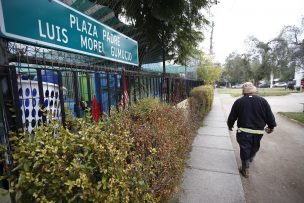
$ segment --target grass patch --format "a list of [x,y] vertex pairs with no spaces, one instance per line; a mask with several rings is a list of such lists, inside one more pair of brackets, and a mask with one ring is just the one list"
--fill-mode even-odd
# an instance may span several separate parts
[[[257,95],[262,96],[282,96],[290,94],[292,91],[289,90],[284,88],[258,88],[258,92]],[[236,89],[227,88],[223,89],[218,89],[218,93],[223,94],[230,94],[231,96],[238,97],[242,95],[242,89]]]
[[303,124],[304,124],[304,112],[278,112],[279,114],[285,116],[290,119],[295,120]]
[[235,89],[229,88],[225,88],[223,89],[218,89],[218,93],[221,94],[230,94],[232,96],[237,97],[242,95],[242,89]]

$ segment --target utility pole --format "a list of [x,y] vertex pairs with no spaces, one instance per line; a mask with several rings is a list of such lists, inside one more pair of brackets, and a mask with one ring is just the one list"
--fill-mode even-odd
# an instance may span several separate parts
[[212,55],[213,55],[214,51],[213,53],[213,34],[214,26],[214,22],[212,22],[211,27],[211,32],[210,41],[210,45],[209,54]]

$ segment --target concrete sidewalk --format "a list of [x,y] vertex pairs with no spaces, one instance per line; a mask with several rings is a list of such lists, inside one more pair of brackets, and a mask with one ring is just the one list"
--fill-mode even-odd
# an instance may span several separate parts
[[215,92],[213,107],[211,111],[204,120],[204,126],[199,129],[192,145],[192,150],[188,162],[187,167],[184,173],[181,189],[181,193],[180,202],[187,203],[204,203],[215,202],[217,203],[221,202],[225,203],[240,202],[246,202],[240,176],[239,174],[236,160],[223,112],[221,106],[220,100],[217,94]]

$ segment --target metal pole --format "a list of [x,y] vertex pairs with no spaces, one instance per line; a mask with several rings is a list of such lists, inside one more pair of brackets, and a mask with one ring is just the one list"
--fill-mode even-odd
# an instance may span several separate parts
[[166,100],[168,104],[170,101],[169,94],[170,96],[170,92],[169,81],[170,83],[169,79],[170,81],[169,77],[166,78],[167,82],[167,91]]
[[73,84],[74,94],[75,104],[74,108],[75,106],[76,117],[78,117],[79,119],[80,115],[80,108],[79,110],[80,104],[79,94],[78,81],[78,75],[76,71],[73,71]]
[[108,72],[106,72],[107,86],[107,90],[108,104],[108,108],[107,106],[108,110],[110,116],[111,101],[110,85],[110,73]]
[[136,98],[137,100],[136,95],[136,77],[134,74],[133,79],[134,89],[133,87],[134,91],[134,99],[133,97],[135,104],[136,102]]
[[88,102],[90,106],[92,102],[91,87],[91,78],[89,73],[86,73],[87,83],[88,98]]
[[141,91],[141,82],[140,84],[141,79],[140,81],[140,76],[138,76],[137,80],[138,78],[138,86],[139,96],[139,100],[143,99],[142,98]]
[[58,78],[59,92],[59,97],[61,112],[61,119],[64,127],[65,125],[66,127],[66,118],[64,106],[63,88],[62,76],[61,71],[57,71]]
[[15,67],[11,67],[10,70],[10,75],[13,97],[13,103],[16,113],[16,123],[17,129],[21,129],[23,127],[22,124],[22,119],[20,106],[19,101],[18,89],[17,78],[16,69]]
[[[39,98],[39,102],[41,110],[39,110],[39,111],[43,110],[42,111],[44,110],[44,94],[43,87],[42,76],[41,69],[37,69],[37,76],[38,84]],[[46,115],[43,113],[42,114],[42,122],[45,123],[46,121]]]
[[101,116],[104,110],[102,99],[102,92],[101,79],[100,74],[102,73],[96,73],[95,76],[96,76],[97,84],[97,93],[96,91],[97,95],[97,98],[101,99],[100,100],[100,104],[99,102],[100,108],[99,106],[100,110]]

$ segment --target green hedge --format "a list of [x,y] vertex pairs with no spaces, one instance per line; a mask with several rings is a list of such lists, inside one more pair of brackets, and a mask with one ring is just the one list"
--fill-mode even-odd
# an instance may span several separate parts
[[214,90],[212,86],[208,85],[209,86],[200,86],[195,88],[191,90],[190,94],[190,98],[188,99],[191,115],[196,115],[196,118],[197,116],[199,120],[202,120],[212,108],[213,100]]
[[[4,178],[9,178],[11,185],[11,192],[18,202],[127,202],[168,202],[180,182],[198,121],[194,119],[197,114],[185,118],[186,110],[178,109],[160,102],[154,99],[145,99],[130,107],[128,111],[118,112],[113,110],[111,116],[102,120],[97,124],[81,119],[70,119],[67,130],[55,121],[36,129],[32,135],[26,134],[20,137],[15,137],[10,141],[14,143],[13,150],[14,170],[10,170]],[[190,108],[204,111],[202,105],[211,108],[212,99],[204,97],[212,93],[201,87],[191,93],[190,103],[197,105]]]
[[109,119],[99,123],[98,125],[87,123],[82,120],[75,122],[79,130],[77,133],[73,133],[54,122],[36,129],[33,135],[29,135],[16,139],[16,144],[13,156],[16,165],[20,167],[16,174],[11,174],[11,188],[16,194],[17,202],[128,202],[151,202],[155,199],[146,182],[142,173],[143,164],[141,163],[140,156],[136,151],[136,147],[134,139],[130,135],[128,120],[124,122],[118,113]]
[[72,131],[64,128],[55,121],[44,126],[37,128],[32,135],[25,134],[21,137],[14,137],[14,167],[18,168],[7,177],[11,183],[11,190],[15,195],[18,202],[163,202],[168,200],[181,177],[185,163],[185,159],[191,143],[194,127],[184,116],[183,110],[177,109],[153,99],[146,99],[131,107],[129,111],[119,112],[113,111],[111,117],[103,120],[97,124],[91,123],[81,119],[72,120]]

